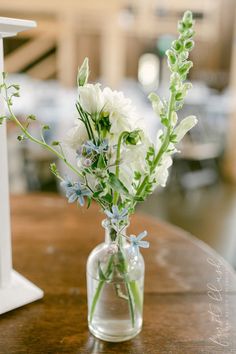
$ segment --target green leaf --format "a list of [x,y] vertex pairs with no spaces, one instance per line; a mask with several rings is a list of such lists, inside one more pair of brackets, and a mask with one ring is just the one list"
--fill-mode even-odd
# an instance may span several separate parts
[[101,192],[102,194],[102,190],[100,190],[95,192],[94,191],[93,196],[94,198],[98,198],[100,194]]
[[105,281],[107,280],[107,278],[103,272],[101,267],[101,263],[102,262],[98,261],[98,269],[99,279]]
[[134,199],[136,201],[141,202],[145,200],[144,197],[139,196],[135,196]]
[[5,118],[6,120],[6,117],[5,116],[1,116],[0,119],[0,126],[3,122]]
[[90,206],[92,201],[92,198],[88,196],[87,199],[87,208],[88,210]]
[[142,175],[141,174],[140,172],[136,171],[134,173],[134,179],[136,180],[140,180]]
[[109,194],[107,194],[104,196],[103,196],[102,200],[103,199],[109,203],[112,203],[112,196]]
[[50,130],[50,126],[48,125],[43,125],[42,128],[44,130]]
[[27,119],[28,119],[35,121],[36,120],[36,116],[32,114],[28,116]]
[[53,141],[52,144],[52,146],[57,146],[61,143],[58,141]]
[[128,190],[124,185],[116,176],[116,175],[110,172],[109,175],[108,183],[111,187],[113,190],[126,195],[130,195],[129,194]]
[[20,88],[21,87],[17,84],[13,84],[12,86],[14,89],[19,90]]
[[163,118],[162,120],[161,118],[161,122],[164,126],[168,127],[169,125],[168,119],[167,118]]
[[97,167],[100,169],[104,169],[106,166],[103,155],[102,154],[100,155],[99,156],[97,164]]

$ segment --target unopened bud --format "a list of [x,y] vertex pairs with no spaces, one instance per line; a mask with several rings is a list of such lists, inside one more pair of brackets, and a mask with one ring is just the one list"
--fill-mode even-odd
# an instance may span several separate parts
[[78,71],[77,81],[77,85],[79,86],[83,86],[87,83],[89,75],[89,62],[87,56],[84,60],[83,64],[81,66]]

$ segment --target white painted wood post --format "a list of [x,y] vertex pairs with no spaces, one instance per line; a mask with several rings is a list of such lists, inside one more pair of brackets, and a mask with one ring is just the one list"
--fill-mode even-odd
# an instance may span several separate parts
[[[10,214],[9,197],[8,174],[7,151],[6,121],[0,127],[0,314],[1,314],[36,300],[43,296],[43,292],[33,284],[12,269],[11,231],[10,230]],[[2,79],[1,73],[4,71],[3,38],[16,35],[18,32],[35,27],[36,23],[33,21],[27,21],[0,17],[0,74]],[[0,96],[0,116],[4,116],[4,101],[2,96]]]

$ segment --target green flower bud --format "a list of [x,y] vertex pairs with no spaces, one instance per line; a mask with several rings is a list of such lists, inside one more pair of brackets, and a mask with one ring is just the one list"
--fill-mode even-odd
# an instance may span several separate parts
[[138,130],[134,130],[136,131],[133,131],[129,133],[128,133],[124,136],[124,140],[125,144],[130,145],[137,145],[137,144],[141,139],[140,131]]
[[166,54],[168,58],[168,60],[170,64],[170,65],[174,65],[176,63],[177,59],[175,53],[171,50],[170,49],[166,51]]
[[191,51],[192,50],[194,46],[194,42],[191,40],[187,40],[186,42],[185,40],[184,46],[187,51]]
[[87,57],[84,60],[83,64],[81,66],[78,70],[77,81],[77,85],[79,86],[83,86],[87,83],[89,75],[89,61]]
[[183,96],[182,92],[177,92],[175,96],[175,100],[178,101],[182,101],[184,97]]
[[178,24],[178,31],[181,33],[183,33],[187,28],[184,22],[183,21],[179,21]]
[[183,49],[183,45],[180,40],[176,40],[172,42],[172,48],[178,53],[182,51]]
[[183,51],[183,52],[179,54],[179,57],[182,62],[187,60],[189,56],[189,55],[188,51]]
[[194,64],[190,61],[188,61],[182,65],[179,69],[179,73],[182,77],[183,76],[187,75],[190,69],[193,65]]
[[183,93],[185,97],[186,95],[189,89],[190,90],[192,88],[192,84],[188,82],[189,83],[185,83],[183,86]]
[[193,37],[195,33],[195,31],[194,30],[190,28],[191,29],[189,29],[183,33],[183,35],[185,39],[189,39]]
[[186,24],[192,23],[193,21],[193,17],[192,12],[188,10],[188,11],[185,12],[183,16],[183,22]]

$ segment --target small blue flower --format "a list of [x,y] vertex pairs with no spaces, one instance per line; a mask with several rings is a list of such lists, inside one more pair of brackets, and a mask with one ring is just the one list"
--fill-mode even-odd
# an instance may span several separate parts
[[147,231],[144,231],[137,236],[133,235],[130,235],[129,239],[130,239],[131,246],[130,247],[130,253],[135,254],[133,255],[138,256],[139,252],[139,247],[144,248],[148,248],[149,246],[149,242],[147,241],[142,241],[143,238],[147,236]]
[[88,140],[84,145],[84,146],[86,149],[87,153],[91,153],[89,152],[94,151],[98,154],[101,154],[107,151],[108,149],[108,142],[107,140],[103,140],[101,144],[100,145],[96,145],[90,140]]
[[116,205],[113,205],[112,207],[112,211],[106,210],[105,209],[105,214],[106,214],[108,218],[110,218],[112,223],[117,223],[121,221],[125,221],[128,215],[128,210],[125,208],[121,210],[120,211]]
[[66,176],[65,180],[64,180],[60,183],[61,187],[65,189],[66,195],[67,199],[68,198],[70,194],[73,189],[74,184],[68,176]]
[[61,182],[62,188],[63,186],[66,192],[66,197],[68,198],[68,202],[71,203],[78,201],[78,202],[82,207],[84,204],[84,197],[86,196],[90,196],[91,194],[90,190],[83,186],[81,184],[79,181],[73,183],[68,177],[65,181]]

